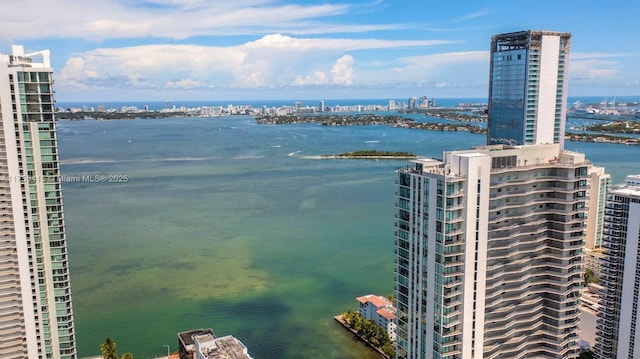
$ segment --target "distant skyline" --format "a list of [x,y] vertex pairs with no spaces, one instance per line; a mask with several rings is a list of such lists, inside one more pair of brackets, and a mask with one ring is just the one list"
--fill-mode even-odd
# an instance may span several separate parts
[[420,1],[368,1],[318,0],[296,1],[260,0],[213,1],[201,0],[106,0],[89,5],[72,0],[57,0],[54,6],[43,0],[24,0],[17,3],[3,2],[0,6],[0,52],[9,54],[11,44],[23,44],[26,52],[51,49],[57,101],[124,101],[279,99],[401,98],[413,96],[446,97],[486,97],[488,93],[489,48],[492,34],[533,29],[572,32],[570,64],[569,96],[611,96],[640,95],[640,50],[637,46],[639,0],[623,0],[611,3],[600,1],[510,1],[508,6],[499,1],[457,1],[424,3]]

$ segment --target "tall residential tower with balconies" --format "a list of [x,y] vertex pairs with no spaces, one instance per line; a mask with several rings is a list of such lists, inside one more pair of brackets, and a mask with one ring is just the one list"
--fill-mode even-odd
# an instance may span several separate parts
[[396,242],[397,358],[440,358],[444,359],[489,358],[576,358],[578,354],[578,332],[579,300],[582,283],[582,249],[584,244],[587,197],[591,164],[582,154],[561,150],[558,144],[509,147],[505,145],[487,146],[465,151],[444,152],[443,160],[418,160],[398,173]]
[[12,54],[0,56],[0,255],[0,355],[2,359],[17,358],[76,358],[76,351],[71,294],[57,143],[54,116],[53,82],[48,50],[25,55],[22,46],[13,46]]
[[640,356],[640,322],[639,311],[640,302],[638,298],[640,290],[640,174],[627,177],[624,185],[618,186],[608,192],[605,210],[603,245],[605,250],[601,268],[601,283],[605,288],[601,297],[600,310],[598,314],[596,344],[594,350],[595,357],[600,359],[619,358],[636,358]]

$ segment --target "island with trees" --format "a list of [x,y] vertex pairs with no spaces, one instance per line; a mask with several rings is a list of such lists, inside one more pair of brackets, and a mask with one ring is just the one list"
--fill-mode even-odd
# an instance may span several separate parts
[[396,151],[365,150],[359,150],[361,151],[348,152],[339,154],[331,155],[322,155],[321,158],[326,159],[336,158],[347,159],[413,159],[417,158],[416,154],[410,152]]
[[368,320],[363,317],[356,311],[348,311],[334,318],[338,322],[367,344],[385,357],[388,358],[395,358],[395,351],[394,344],[389,337],[386,330],[376,324],[374,320]]
[[640,134],[640,121],[612,121],[614,122],[601,123],[585,127],[584,129],[589,131],[600,132],[612,133],[633,134]]
[[470,109],[467,111],[462,111],[456,108],[443,108],[439,107],[437,108],[424,108],[410,109],[398,111],[400,113],[423,114],[426,116],[454,121],[467,122],[487,122],[488,118],[486,109]]
[[384,125],[394,127],[439,131],[464,131],[474,133],[486,133],[486,130],[480,126],[468,124],[454,124],[423,122],[418,122],[410,118],[397,115],[357,114],[335,114],[307,115],[294,114],[290,115],[269,115],[256,117],[257,124],[294,124],[317,123],[323,126],[354,126],[377,125]]

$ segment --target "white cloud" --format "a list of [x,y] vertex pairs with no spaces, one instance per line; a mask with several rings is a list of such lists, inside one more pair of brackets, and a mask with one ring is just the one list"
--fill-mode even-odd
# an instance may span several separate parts
[[572,81],[583,82],[592,82],[601,81],[617,77],[621,70],[621,67],[618,62],[610,60],[601,60],[597,57],[592,59],[580,60],[572,60],[569,66],[569,73]]
[[332,82],[338,85],[351,86],[354,81],[354,72],[353,68],[354,58],[350,55],[345,55],[337,60],[331,71],[332,77]]
[[486,86],[488,81],[489,55],[489,51],[472,51],[468,52],[454,52],[434,54],[419,56],[403,57],[398,60],[400,65],[395,67],[390,70],[397,79],[409,79],[414,82],[427,86],[432,86],[437,88],[448,87],[481,86]]
[[[142,2],[115,0],[92,1],[90,6],[83,0],[56,0],[54,6],[43,0],[0,1],[0,40],[14,40],[53,38],[80,38],[90,41],[100,41],[106,39],[141,38],[161,38],[184,39],[196,36],[210,36],[260,34],[271,32],[286,32],[294,34],[361,32],[402,28],[407,26],[400,24],[335,24],[330,20],[333,16],[346,14],[357,6],[349,4],[287,4],[277,0],[240,0],[230,1],[178,0],[150,0]],[[34,16],[34,9],[46,8],[47,16]]]
[[315,71],[313,74],[307,75],[303,78],[300,74],[295,79],[290,85],[296,86],[317,85],[323,85],[328,83],[327,77],[325,73],[321,71]]
[[165,88],[173,89],[177,88],[178,89],[190,89],[197,88],[201,86],[200,82],[196,80],[188,78],[184,78],[186,79],[181,79],[173,81],[167,81],[165,84]]
[[640,56],[640,53],[585,53],[578,52],[570,54],[570,59],[573,60],[597,59],[610,58],[619,58],[623,57],[636,56],[636,57]]
[[410,41],[394,41],[375,39],[356,39],[298,38],[271,33],[253,41],[234,46],[220,47],[193,45],[148,45],[119,48],[98,48],[69,58],[57,77],[58,89],[90,89],[131,87],[137,89],[187,88],[277,88],[289,86],[320,85],[350,86],[355,84],[357,70],[353,55],[345,53],[359,50],[405,48],[420,48],[444,42],[435,40]]

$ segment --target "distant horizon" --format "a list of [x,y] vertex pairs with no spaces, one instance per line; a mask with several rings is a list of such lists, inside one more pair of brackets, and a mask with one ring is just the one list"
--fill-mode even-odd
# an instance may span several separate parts
[[[151,103],[163,103],[170,102],[172,106],[182,103],[208,103],[245,104],[263,102],[269,103],[280,102],[291,102],[292,106],[295,102],[316,102],[323,101],[326,103],[348,102],[363,101],[374,101],[379,102],[392,100],[405,102],[412,97],[420,98],[420,96],[399,97],[376,97],[344,98],[293,98],[271,99],[191,99],[187,100],[175,99],[166,99],[162,100],[156,99],[126,100],[71,100],[69,101],[56,99],[56,108],[61,104],[138,104],[146,102]],[[566,98],[569,105],[570,103],[569,99],[591,99],[601,101],[606,99],[611,100],[630,102],[636,102],[640,101],[640,95],[597,95],[575,96],[571,95]],[[488,101],[488,97],[479,96],[475,97],[472,96],[466,97],[426,97],[430,100],[435,99],[437,106],[438,101],[465,100],[481,100]],[[371,103],[361,103],[359,104],[366,105]]]

